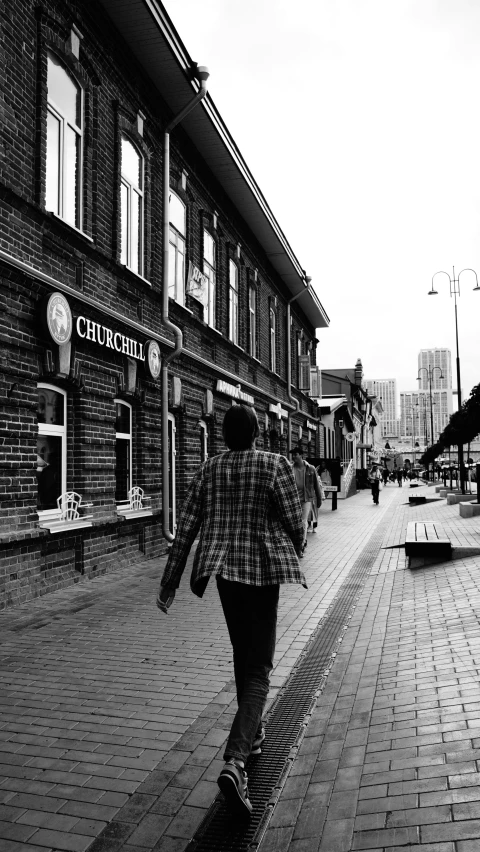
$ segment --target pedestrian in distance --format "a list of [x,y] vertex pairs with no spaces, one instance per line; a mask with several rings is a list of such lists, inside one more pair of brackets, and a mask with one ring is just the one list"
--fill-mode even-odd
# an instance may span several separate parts
[[190,483],[161,582],[156,605],[166,614],[173,601],[192,545],[199,534],[190,583],[193,593],[202,598],[210,577],[215,578],[233,650],[234,672],[238,706],[224,751],[225,764],[217,780],[229,810],[242,817],[249,817],[252,811],[245,768],[248,756],[259,754],[265,735],[262,717],[268,691],[275,650],[277,615],[280,584],[295,583],[307,585],[298,561],[304,538],[302,511],[291,465],[284,456],[255,450],[255,440],[259,433],[258,422],[254,409],[244,405],[233,405],[226,413],[223,423],[223,436],[228,450],[202,463]]
[[383,468],[382,473],[382,477],[384,486],[386,486],[387,483],[389,478],[389,472],[387,468]]
[[291,451],[293,468],[296,484],[301,505],[304,524],[304,538],[302,555],[307,545],[307,537],[308,521],[314,501],[317,500],[317,505],[321,505],[323,492],[316,469],[303,458],[303,451],[301,447],[296,447]]
[[374,504],[379,505],[379,495],[380,483],[382,476],[378,466],[374,464],[371,469],[369,477],[369,480],[371,484],[372,492],[372,496]]
[[398,486],[401,487],[402,487],[403,483],[402,481],[403,477],[403,473],[401,469],[400,468],[397,472],[397,478]]
[[322,466],[319,465],[315,468],[317,473],[320,493],[320,499],[318,502],[316,492],[312,501],[312,506],[308,517],[307,532],[316,533],[318,524],[318,515],[319,509],[325,499],[325,493],[322,482],[321,477]]

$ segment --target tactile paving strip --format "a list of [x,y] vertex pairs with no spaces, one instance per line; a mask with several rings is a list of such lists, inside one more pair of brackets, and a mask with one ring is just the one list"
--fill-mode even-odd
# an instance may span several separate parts
[[188,852],[253,852],[260,843],[308,723],[308,718],[326,682],[339,640],[345,631],[367,576],[379,552],[389,521],[384,517],[359,556],[310,640],[286,683],[277,696],[266,719],[267,737],[262,747],[262,754],[246,763],[250,797],[254,809],[251,819],[245,824],[232,820],[219,794],[187,848]]

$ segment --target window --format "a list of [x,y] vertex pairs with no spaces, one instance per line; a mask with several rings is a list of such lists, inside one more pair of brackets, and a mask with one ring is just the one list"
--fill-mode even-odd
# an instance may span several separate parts
[[210,327],[215,327],[215,308],[216,286],[216,244],[212,236],[204,229],[204,252],[203,272],[208,280],[208,301],[205,310],[204,318]]
[[200,459],[201,463],[205,462],[208,458],[208,431],[207,424],[202,420],[199,421],[200,435]]
[[272,372],[276,372],[276,316],[275,309],[272,303],[269,310],[269,328],[270,350],[270,369]]
[[38,425],[37,448],[37,462],[36,473],[38,486],[37,493],[37,511],[58,510],[57,498],[66,491],[66,393],[53,386],[41,383],[38,387],[38,400],[37,413]]
[[49,54],[47,61],[47,143],[46,166],[46,209],[54,213],[76,228],[81,229],[82,217],[81,200],[82,182],[83,107],[83,90],[53,54]]
[[169,292],[169,296],[183,306],[185,302],[185,246],[186,224],[186,211],[185,206],[177,195],[171,192],[169,205],[170,211],[169,250],[169,278],[168,282]]
[[238,267],[231,259],[229,262],[229,339],[234,343],[238,345]]
[[137,274],[143,275],[143,178],[144,166],[143,159],[131,142],[123,135],[121,145],[121,262]]
[[249,289],[249,353],[252,357],[256,357],[257,353],[256,342],[256,288],[252,286]]
[[132,453],[132,410],[130,405],[119,400],[115,400],[116,410],[116,416],[115,427],[116,433],[115,456],[115,478],[116,482],[115,495],[115,500],[117,503],[123,501],[128,500],[128,493],[132,486],[132,471],[131,467]]

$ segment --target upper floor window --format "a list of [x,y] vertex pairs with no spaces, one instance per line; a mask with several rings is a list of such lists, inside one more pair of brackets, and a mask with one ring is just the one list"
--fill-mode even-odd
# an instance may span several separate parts
[[46,384],[39,384],[38,389],[37,418],[38,422],[37,451],[37,462],[36,473],[38,486],[37,495],[37,507],[39,511],[58,509],[57,498],[66,491],[66,394],[54,386]]
[[252,357],[256,357],[257,352],[256,351],[256,288],[250,285],[249,292],[249,353]]
[[169,274],[168,279],[169,296],[183,306],[185,301],[185,247],[186,225],[186,209],[184,204],[176,194],[171,191],[169,204],[170,214],[169,245]]
[[47,65],[47,141],[46,164],[46,208],[77,228],[81,230],[82,218],[81,200],[82,194],[82,155],[83,133],[83,91],[81,87],[53,54],[48,54]]
[[132,486],[132,410],[130,405],[119,400],[115,400],[116,410],[116,415],[115,428],[116,434],[115,457],[115,499],[117,503],[128,499],[128,493]]
[[276,315],[274,305],[271,304],[269,311],[269,329],[270,351],[270,369],[272,372],[276,372]]
[[144,198],[143,194],[144,172],[144,166],[143,159],[134,146],[126,137],[122,135],[121,148],[121,262],[137,274],[143,275],[143,216]]
[[238,293],[239,279],[238,268],[234,261],[230,260],[229,265],[229,339],[234,343],[238,345]]
[[203,272],[208,280],[208,301],[205,307],[205,320],[211,327],[215,327],[215,309],[216,287],[216,245],[215,241],[208,231],[204,230],[204,245]]

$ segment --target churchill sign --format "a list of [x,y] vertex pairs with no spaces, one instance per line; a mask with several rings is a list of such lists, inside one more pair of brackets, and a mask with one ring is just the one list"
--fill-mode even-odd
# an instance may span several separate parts
[[111,329],[102,325],[83,316],[79,316],[76,321],[76,330],[79,337],[126,355],[141,361],[145,361],[145,357],[143,345],[136,340],[132,338],[127,337],[119,332],[115,332]]

